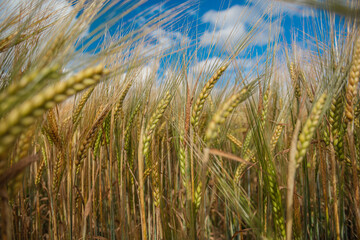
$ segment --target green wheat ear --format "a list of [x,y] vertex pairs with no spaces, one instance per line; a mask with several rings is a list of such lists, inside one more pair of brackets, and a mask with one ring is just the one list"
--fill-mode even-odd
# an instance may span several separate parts
[[[170,102],[172,96],[170,92],[168,90],[165,95],[163,99],[159,102],[155,111],[152,115],[145,129],[143,140],[144,147],[143,148],[143,154],[146,160],[148,158],[150,147],[150,141],[155,129],[157,126],[160,119],[163,115],[166,109]],[[149,165],[148,169],[152,168],[149,166],[151,165],[148,161]]]
[[200,114],[204,106],[204,104],[214,86],[224,72],[227,68],[228,64],[227,65],[220,67],[220,68],[210,79],[205,85],[202,90],[197,99],[193,109],[191,119],[191,123],[195,129],[198,126]]
[[297,143],[297,146],[295,158],[297,165],[298,167],[299,165],[303,159],[310,144],[310,142],[312,138],[318,124],[325,102],[327,96],[324,92],[319,99],[315,104],[310,114],[310,115],[306,121]]
[[350,71],[348,82],[348,84],[346,88],[346,94],[345,98],[346,102],[345,109],[345,122],[347,123],[351,122],[354,118],[354,98],[356,95],[356,90],[358,86],[358,84],[360,73],[360,38],[357,39],[354,51],[353,59]]
[[212,119],[208,125],[205,135],[205,141],[208,142],[214,139],[218,136],[218,128],[220,124],[224,123],[226,119],[240,103],[246,99],[251,91],[251,86],[246,86],[248,87],[245,87],[239,92],[231,96],[217,111],[212,118]]

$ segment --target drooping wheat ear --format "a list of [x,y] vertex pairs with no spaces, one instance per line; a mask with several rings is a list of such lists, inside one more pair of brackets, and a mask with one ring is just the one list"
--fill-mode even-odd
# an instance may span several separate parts
[[152,115],[145,129],[143,139],[143,155],[145,159],[146,163],[146,169],[150,169],[152,168],[151,163],[148,158],[150,150],[150,142],[155,129],[157,126],[160,119],[163,115],[166,109],[170,102],[172,96],[170,92],[168,90],[163,98],[158,104],[155,111]]
[[[236,169],[235,172],[234,177],[234,181],[237,185],[240,181],[240,179],[244,172],[244,171],[248,165],[244,163],[240,163]],[[244,160],[249,161],[252,163],[255,163],[256,161],[255,153],[249,149],[247,149],[245,154],[243,158]]]
[[[275,127],[273,134],[271,138],[270,143],[271,152],[273,152],[275,148],[279,138],[281,134],[284,127],[284,124],[280,123]],[[283,118],[282,120],[279,122],[283,122]]]
[[74,111],[73,112],[72,117],[72,121],[73,125],[75,125],[79,118],[81,112],[87,101],[91,95],[95,88],[95,85],[87,90],[86,91],[82,96]]
[[302,131],[299,136],[296,149],[295,158],[297,166],[299,166],[305,155],[317,126],[325,103],[326,97],[326,93],[323,93],[315,104],[310,114],[310,115],[306,121]]
[[134,121],[135,117],[139,111],[141,106],[141,102],[139,102],[136,106],[130,117],[127,121],[128,121],[125,130],[124,134],[125,138],[124,148],[127,153],[129,154],[130,152],[130,139],[132,126]]
[[42,160],[38,169],[38,170],[36,174],[35,181],[35,185],[38,185],[39,184],[44,170],[47,165],[47,158],[46,154],[45,149],[44,147],[41,147],[42,156]]
[[239,104],[246,99],[249,95],[250,90],[248,86],[246,87],[245,87],[239,92],[231,96],[217,111],[212,118],[206,130],[205,136],[205,140],[208,142],[212,140],[218,136],[218,128],[220,124],[224,123],[226,119]]
[[354,98],[356,95],[360,73],[360,37],[359,37],[356,42],[356,43],[353,55],[352,65],[350,71],[348,82],[346,89],[346,93],[345,97],[346,101],[345,108],[345,123],[351,123],[354,118]]
[[27,127],[34,123],[38,117],[42,115],[47,110],[53,108],[56,104],[61,102],[78,92],[82,91],[86,88],[95,84],[100,80],[102,76],[109,72],[101,65],[93,68],[89,68],[64,81],[60,81],[53,86],[48,87],[33,97],[27,100],[22,104],[11,111],[4,118],[0,120],[0,155],[4,153],[15,140],[18,135]]
[[118,119],[123,113],[122,112],[122,108],[124,100],[133,83],[133,82],[131,79],[126,85],[120,96],[116,105],[115,106],[114,111],[115,109],[114,115],[114,119]]
[[300,77],[302,85],[304,86],[305,90],[310,102],[312,103],[314,100],[314,96],[311,89],[310,88],[306,79],[305,75],[303,71],[300,72]]
[[83,160],[87,157],[89,148],[91,143],[96,135],[96,134],[101,126],[105,118],[109,112],[109,107],[105,108],[104,108],[97,118],[93,124],[91,128],[87,133],[81,144],[77,153],[77,157],[75,162],[76,170],[76,174],[78,174],[79,173],[81,164]]
[[290,75],[292,82],[296,98],[299,99],[301,96],[301,90],[299,82],[298,73],[296,69],[295,70],[295,66],[294,62],[291,62],[290,65]]
[[59,70],[60,66],[55,64],[54,66],[45,68],[40,70],[35,70],[21,78],[19,82],[15,82],[8,86],[5,90],[0,93],[0,113],[3,113],[7,111],[19,101],[23,98],[25,94],[29,91],[28,86],[33,85],[43,80],[48,78]]
[[225,64],[227,65],[220,67],[220,68],[210,79],[205,85],[203,88],[194,105],[191,117],[191,123],[195,129],[198,126],[200,114],[203,108],[205,102],[214,86],[218,80],[227,68],[229,64]]
[[[239,183],[243,170],[247,167],[245,166],[247,165],[240,163],[236,169],[235,172],[234,177],[234,181],[236,184]],[[228,132],[227,137],[228,139],[240,149],[244,148],[243,147],[243,145],[241,141],[236,138],[236,137],[229,133]]]
[[228,139],[232,142],[240,149],[244,146],[243,145],[240,140],[239,140],[234,136],[232,134],[228,133],[227,136]]
[[52,189],[53,187],[53,193],[56,194],[58,192],[61,181],[63,169],[64,159],[64,154],[61,152],[59,152],[57,156],[57,159],[54,168],[54,175],[53,184]]

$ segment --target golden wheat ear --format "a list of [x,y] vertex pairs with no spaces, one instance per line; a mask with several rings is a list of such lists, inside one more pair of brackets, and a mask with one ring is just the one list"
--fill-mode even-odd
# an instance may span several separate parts
[[50,86],[26,101],[22,104],[11,111],[7,116],[0,120],[0,155],[4,153],[15,140],[18,135],[26,128],[34,123],[38,117],[42,115],[47,110],[52,108],[57,104],[64,101],[69,97],[99,82],[103,76],[109,73],[101,64],[99,66],[86,69],[71,77],[64,81],[60,81],[53,86]]
[[218,128],[220,124],[224,123],[226,119],[233,111],[238,105],[248,97],[251,92],[252,85],[244,87],[240,92],[239,92],[231,96],[217,111],[212,118],[212,119],[208,125],[205,135],[205,140],[208,142],[214,139],[218,136]]
[[228,65],[227,63],[225,66],[220,67],[216,73],[210,78],[203,88],[197,99],[193,108],[192,114],[191,117],[191,123],[195,129],[198,126],[200,114],[204,106],[204,104],[209,95],[214,87],[216,83],[223,74],[226,69],[227,69]]

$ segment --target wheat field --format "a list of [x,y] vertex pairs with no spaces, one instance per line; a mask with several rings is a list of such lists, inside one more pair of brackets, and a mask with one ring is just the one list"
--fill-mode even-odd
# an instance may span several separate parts
[[[245,239],[356,239],[360,237],[360,196],[359,187],[360,165],[360,104],[359,87],[360,65],[359,4],[355,1],[287,1],[293,4],[302,4],[324,16],[312,26],[318,34],[305,37],[308,45],[300,47],[296,41],[284,46],[280,41],[269,42],[261,60],[246,69],[237,59],[248,50],[262,26],[273,23],[261,15],[249,31],[239,37],[230,49],[221,49],[222,58],[213,58],[214,51],[202,52],[186,41],[177,46],[155,46],[148,37],[164,26],[170,27],[185,18],[188,11],[196,7],[195,1],[184,2],[156,15],[139,27],[126,26],[110,34],[109,26],[138,10],[145,1],[71,1],[71,9],[61,6],[50,10],[57,0],[29,0],[27,4],[12,6],[0,1],[0,10],[9,12],[0,22],[0,239]],[[95,29],[89,27],[111,8],[117,8],[119,15]],[[197,69],[192,67],[198,56],[206,56],[205,65]],[[214,45],[220,48],[221,42],[213,38]]]

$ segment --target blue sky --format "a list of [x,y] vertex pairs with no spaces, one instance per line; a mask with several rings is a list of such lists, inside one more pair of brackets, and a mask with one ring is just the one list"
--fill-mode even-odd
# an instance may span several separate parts
[[[196,57],[192,63],[194,67],[207,64],[214,68],[231,55],[240,43],[245,43],[249,45],[241,51],[238,57],[244,68],[250,68],[258,62],[260,57],[266,53],[270,45],[278,42],[284,46],[294,41],[300,45],[304,44],[303,33],[309,34],[304,38],[314,35],[313,31],[303,26],[310,26],[313,21],[317,20],[318,13],[306,8],[271,0],[193,0],[188,8],[182,7],[179,20],[167,26],[160,26],[148,33],[148,48],[166,49],[186,46],[190,56],[196,51]],[[115,4],[106,13],[100,16],[89,28],[88,40],[94,41],[91,32],[99,26],[104,26],[112,36],[120,33],[124,35],[127,31],[143,27],[149,20],[185,3],[181,0],[172,0],[168,1],[158,0],[149,0],[129,13],[124,17],[119,17],[130,5],[137,1],[121,1],[110,0],[108,5]],[[43,0],[53,10],[70,8],[68,0]],[[88,53],[94,51],[101,44],[102,38],[90,45],[84,52]],[[249,35],[250,29],[258,23],[256,35],[249,41],[244,41]],[[22,0],[12,0],[6,4],[13,7],[22,2]],[[78,50],[87,42],[86,37],[79,42]],[[127,2],[126,7],[121,4]]]
[[[193,2],[190,8],[184,11],[180,20],[166,27],[162,27],[150,34],[153,39],[152,43],[168,47],[178,45],[186,40],[191,47],[197,46],[200,52],[198,62],[210,57],[206,54],[211,51],[211,57],[215,59],[223,57],[236,47],[236,44],[247,35],[252,26],[260,21],[258,31],[247,48],[241,52],[240,57],[251,64],[255,62],[257,58],[265,53],[269,43],[273,43],[278,39],[281,44],[290,44],[295,40],[298,44],[302,44],[304,31],[311,37],[312,30],[306,29],[302,26],[311,26],[311,22],[315,20],[314,11],[310,9],[295,5],[276,2],[269,0],[252,0],[248,1],[240,0],[227,1],[207,0],[198,0]],[[135,27],[140,27],[152,17],[157,16],[162,13],[185,2],[180,0],[163,1],[155,0],[148,0],[148,1],[120,20],[109,29],[110,34],[116,33],[118,29],[130,26]],[[124,10],[117,4],[91,26],[90,31],[99,25],[108,22]],[[91,50],[99,44],[96,41],[89,49]],[[229,39],[229,35],[233,36]]]
[[[298,29],[302,29],[304,22],[312,18],[313,13],[310,9],[295,5],[282,3],[270,0],[235,0],[231,1],[215,0],[194,0],[192,5],[182,14],[182,19],[178,22],[172,25],[173,30],[179,31],[192,39],[196,38],[195,33],[201,38],[203,33],[214,31],[210,28],[217,22],[218,31],[215,30],[214,34],[219,34],[228,27],[234,27],[236,22],[247,25],[251,25],[272,7],[272,10],[267,15],[273,14],[273,21],[280,20],[279,16],[281,15],[281,34],[285,37],[287,41],[290,41],[294,30]],[[131,23],[135,22],[141,25],[151,15],[155,16],[181,4],[185,3],[185,1],[179,0],[164,1],[162,0],[149,0],[133,11],[124,18],[117,22],[112,28],[114,30],[121,26],[127,25],[129,18]],[[100,17],[98,21],[92,25],[92,28],[96,28],[99,24],[107,22],[122,12],[124,8],[118,8],[121,2],[109,10],[105,16]],[[147,16],[133,19],[137,14],[141,15],[144,11],[148,12]],[[265,45],[264,41],[259,39],[258,46]],[[244,17],[240,16],[243,13]]]

